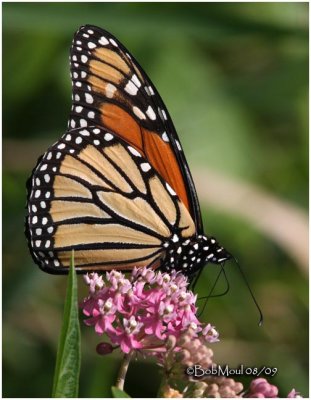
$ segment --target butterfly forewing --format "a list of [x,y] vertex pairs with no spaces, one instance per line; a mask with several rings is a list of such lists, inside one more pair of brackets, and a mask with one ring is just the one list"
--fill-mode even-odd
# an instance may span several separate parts
[[155,170],[143,154],[119,137],[98,127],[71,129],[60,140],[47,151],[33,172],[29,187],[27,227],[31,251],[36,262],[46,271],[59,273],[68,271],[72,248],[75,250],[75,263],[77,270],[104,270],[114,268],[127,270],[137,266],[149,265],[155,268],[160,267],[165,256],[165,245],[177,231],[186,239],[195,235],[194,223],[187,209],[170,186]]
[[69,122],[69,130],[78,127],[86,127],[95,124],[115,133],[125,140],[143,155],[153,167],[174,190],[189,211],[196,224],[196,229],[198,233],[202,232],[202,224],[200,210],[193,181],[176,132],[168,112],[156,89],[140,66],[134,58],[117,39],[107,32],[99,28],[91,26],[82,26],[75,35],[71,51],[71,72],[73,88],[73,105]]
[[173,269],[184,271],[189,276],[199,270],[208,262],[220,263],[231,257],[214,239],[203,234],[200,210],[194,184],[177,135],[168,112],[156,89],[140,66],[119,41],[106,31],[90,26],[82,26],[75,35],[70,56],[73,91],[73,102],[68,129],[64,136],[47,151],[37,164],[28,183],[28,213],[26,221],[26,232],[30,249],[35,261],[43,270],[53,273],[67,273],[72,251],[75,250],[75,266],[78,271],[130,270],[136,266],[149,266],[169,271]]

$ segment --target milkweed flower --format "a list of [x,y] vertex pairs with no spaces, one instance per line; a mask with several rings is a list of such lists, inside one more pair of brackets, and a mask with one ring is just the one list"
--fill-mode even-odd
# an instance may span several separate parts
[[[278,392],[279,392],[278,388],[274,385],[270,384],[265,378],[255,378],[250,384],[250,386],[248,392],[242,397],[251,398],[278,398]],[[293,388],[287,396],[287,398],[302,398],[302,397],[299,392],[298,392],[294,389]]]
[[294,389],[292,389],[287,396],[287,398],[302,398],[302,397],[299,392],[298,392]]
[[274,398],[278,397],[278,389],[276,386],[272,385],[264,378],[257,378],[252,381],[250,385],[249,391],[247,397],[252,398]]
[[[248,390],[243,390],[243,385],[230,377],[206,375],[199,378],[188,372],[193,370],[193,366],[199,365],[204,371],[216,365],[213,359],[213,351],[209,345],[219,341],[219,333],[212,324],[202,324],[197,317],[196,296],[188,288],[187,278],[180,272],[173,272],[169,274],[147,268],[134,268],[131,275],[127,277],[121,272],[113,270],[103,275],[92,273],[86,275],[84,279],[89,289],[88,295],[81,304],[85,317],[85,324],[92,327],[99,336],[104,336],[109,339],[98,344],[96,348],[97,353],[101,355],[109,354],[118,348],[124,353],[124,363],[121,372],[122,389],[127,368],[131,355],[135,351],[147,355],[156,356],[157,360],[163,371],[163,379],[159,392],[164,398],[204,398],[208,397],[229,398],[278,398],[278,388],[263,378],[257,378],[252,381]],[[286,397],[291,398],[298,398],[302,396],[294,389]]]
[[122,272],[116,271],[107,272],[105,278],[95,273],[87,274],[84,279],[89,288],[88,297],[84,299],[82,306],[83,312],[86,317],[85,324],[93,327],[98,335],[106,334],[110,341],[110,346],[101,344],[98,351],[104,354],[109,350],[119,347],[123,353],[127,354],[133,351],[141,351],[159,354],[166,351],[165,344],[169,337],[181,338],[184,332],[191,328],[194,337],[203,336],[206,341],[213,342],[218,340],[218,333],[212,325],[202,326],[196,315],[196,296],[187,288],[188,284],[187,278],[180,273],[174,272],[169,274],[147,268],[134,268],[131,276],[127,278]]

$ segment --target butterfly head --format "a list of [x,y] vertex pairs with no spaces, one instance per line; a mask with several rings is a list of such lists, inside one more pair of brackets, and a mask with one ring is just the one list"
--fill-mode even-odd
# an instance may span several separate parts
[[207,237],[203,235],[195,236],[192,239],[182,240],[177,239],[177,235],[174,235],[171,243],[166,243],[167,251],[166,258],[164,262],[163,269],[168,271],[174,269],[183,271],[187,275],[194,273],[202,268],[209,262],[216,264],[220,264],[229,259],[232,258],[231,254],[226,251],[213,237]]
[[232,255],[225,249],[220,245],[214,237],[207,237],[203,236],[203,256],[205,260],[205,262],[210,262],[214,264],[220,264],[232,258]]

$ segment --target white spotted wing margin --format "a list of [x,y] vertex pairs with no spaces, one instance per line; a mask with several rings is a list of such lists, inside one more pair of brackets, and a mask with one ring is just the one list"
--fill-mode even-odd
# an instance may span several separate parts
[[139,152],[113,133],[94,126],[69,131],[43,155],[33,172],[28,185],[28,212],[26,224],[27,235],[32,255],[35,261],[44,271],[52,273],[68,273],[71,251],[75,250],[75,267],[78,272],[103,271],[115,268],[119,270],[129,270],[136,266],[144,266],[149,265],[155,268],[161,267],[167,251],[167,244],[177,232],[185,238],[194,236],[195,230],[194,223],[188,211],[175,193]]
[[[196,231],[198,235],[203,233],[203,228],[200,208],[193,179],[172,120],[166,107],[160,95],[148,76],[132,54],[126,49],[118,39],[108,32],[95,26],[87,25],[80,27],[74,36],[70,55],[71,75],[73,90],[72,99],[73,103],[68,125],[68,129],[98,125],[108,129],[116,130],[107,123],[114,111],[106,105],[117,106],[129,115],[142,127],[148,131],[156,133],[172,150],[178,163],[189,201],[190,211],[196,225]],[[123,120],[123,113],[119,120]],[[122,133],[121,137],[125,137],[125,133]]]

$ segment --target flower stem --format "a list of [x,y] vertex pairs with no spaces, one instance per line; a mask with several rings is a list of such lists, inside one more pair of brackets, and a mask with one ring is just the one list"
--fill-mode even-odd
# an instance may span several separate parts
[[163,395],[169,390],[168,377],[166,373],[164,373],[161,380],[157,395],[158,398],[162,398],[166,396]]
[[130,361],[132,356],[132,352],[129,353],[124,355],[118,374],[115,386],[121,390],[125,389],[124,388],[124,385],[125,379]]

